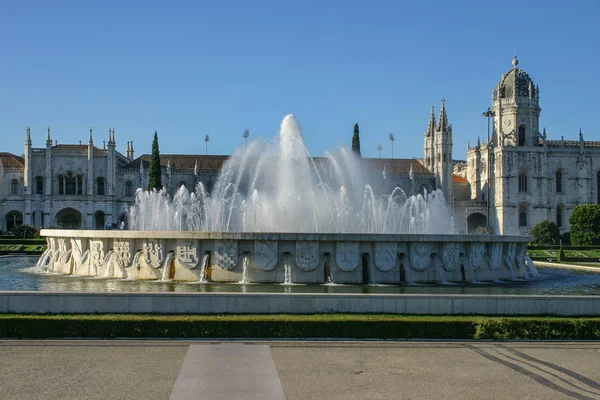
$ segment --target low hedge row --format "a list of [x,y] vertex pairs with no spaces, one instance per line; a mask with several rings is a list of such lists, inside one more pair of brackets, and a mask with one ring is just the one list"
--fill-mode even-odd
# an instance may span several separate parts
[[539,339],[600,340],[600,318],[517,317],[433,316],[361,315],[328,314],[318,315],[215,315],[188,316],[124,315],[32,315],[6,314],[0,316],[0,338],[117,338],[121,337],[134,338],[295,338],[412,339]]

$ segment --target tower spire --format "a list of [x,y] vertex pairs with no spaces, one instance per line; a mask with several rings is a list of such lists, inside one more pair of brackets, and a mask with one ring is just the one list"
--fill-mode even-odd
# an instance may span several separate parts
[[445,108],[445,100],[443,97],[441,100],[441,105],[440,114],[438,122],[438,131],[440,131],[445,132],[449,127],[447,116]]
[[89,133],[89,138],[88,143],[89,145],[93,145],[92,130],[92,129],[90,126]]
[[26,137],[25,144],[27,145],[31,145],[32,141],[31,143],[30,131],[30,127],[27,127],[26,133]]
[[432,103],[431,107],[431,111],[428,125],[426,133],[427,136],[432,135],[435,129],[436,123],[434,112],[434,106]]
[[47,139],[46,143],[48,146],[52,146],[52,142],[50,134],[50,127],[48,127],[47,132]]

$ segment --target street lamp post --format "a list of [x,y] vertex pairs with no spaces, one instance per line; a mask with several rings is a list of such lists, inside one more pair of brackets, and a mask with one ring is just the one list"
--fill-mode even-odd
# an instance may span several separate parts
[[394,157],[394,152],[393,154],[394,148],[394,141],[395,139],[392,133],[390,131],[389,136],[389,138],[392,144],[392,160]]
[[492,145],[490,141],[490,118],[495,116],[495,112],[488,107],[486,111],[482,113],[482,116],[487,118],[487,144],[486,148],[487,154],[487,195],[486,193],[487,199],[486,205],[487,209],[487,218],[488,226],[490,226],[490,188],[491,184],[490,179],[490,159],[491,155],[490,152]]
[[208,143],[210,140],[210,136],[207,134],[206,134],[204,139],[205,143],[205,155],[209,154],[208,153]]
[[379,157],[381,160],[381,153],[383,149],[383,147],[379,144],[377,147],[377,149],[379,153]]
[[250,134],[250,130],[247,128],[246,128],[243,133],[243,135],[242,135],[244,139],[245,151],[246,153],[247,147],[246,149],[246,144],[247,138],[248,138]]

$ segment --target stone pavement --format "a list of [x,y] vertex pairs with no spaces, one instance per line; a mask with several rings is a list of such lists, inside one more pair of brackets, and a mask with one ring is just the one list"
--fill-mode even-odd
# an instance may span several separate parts
[[600,342],[467,342],[409,341],[315,342],[237,341],[118,341],[66,341],[0,341],[0,399],[180,399],[187,398],[210,399],[282,398],[281,387],[286,399],[523,399],[600,399]]

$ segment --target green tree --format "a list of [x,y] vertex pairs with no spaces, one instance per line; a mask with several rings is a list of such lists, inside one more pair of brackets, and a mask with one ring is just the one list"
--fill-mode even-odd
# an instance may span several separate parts
[[555,223],[551,221],[544,220],[535,225],[531,230],[530,233],[533,237],[533,242],[536,244],[557,244],[561,238],[560,234],[559,229]]
[[161,168],[160,155],[157,132],[155,130],[154,139],[152,145],[152,155],[149,170],[149,175],[148,190],[151,191],[154,189],[158,190],[162,189],[162,172]]
[[352,151],[361,158],[360,138],[359,135],[359,127],[357,123],[355,123],[354,127],[354,131],[352,139]]
[[563,249],[564,248],[560,247],[557,259],[558,262],[565,262],[566,260],[565,254]]
[[595,245],[600,244],[600,205],[592,204],[585,205],[579,205],[574,208],[569,220],[571,226],[570,231],[570,240],[572,245]]

